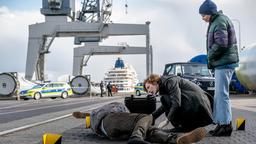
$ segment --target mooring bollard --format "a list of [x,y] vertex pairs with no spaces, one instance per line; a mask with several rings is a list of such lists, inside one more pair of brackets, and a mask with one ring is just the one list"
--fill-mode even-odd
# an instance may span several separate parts
[[90,115],[86,115],[85,123],[85,127],[88,128],[90,128]]
[[62,135],[58,134],[45,133],[43,136],[43,144],[61,144]]
[[239,130],[245,130],[245,119],[241,117],[242,118],[237,118],[236,121],[236,129]]

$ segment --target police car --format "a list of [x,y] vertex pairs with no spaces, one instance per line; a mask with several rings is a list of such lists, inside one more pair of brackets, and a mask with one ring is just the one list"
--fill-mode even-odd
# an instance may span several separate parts
[[142,94],[146,94],[146,92],[145,92],[143,87],[143,83],[139,83],[135,85],[137,86],[134,87],[135,91],[135,93],[138,97],[139,96]]
[[25,99],[29,99],[33,98],[33,99],[37,100],[41,98],[48,97],[53,98],[60,97],[64,99],[73,94],[71,87],[67,83],[63,82],[53,82],[49,83],[41,84],[36,85],[30,89],[20,91],[19,96],[20,94],[20,98]]

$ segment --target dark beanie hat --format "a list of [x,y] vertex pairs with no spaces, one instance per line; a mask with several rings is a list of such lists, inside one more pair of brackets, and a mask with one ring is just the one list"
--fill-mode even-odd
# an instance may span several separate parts
[[208,15],[212,15],[217,13],[217,7],[215,3],[210,0],[205,0],[201,6],[200,5],[199,12],[201,14]]

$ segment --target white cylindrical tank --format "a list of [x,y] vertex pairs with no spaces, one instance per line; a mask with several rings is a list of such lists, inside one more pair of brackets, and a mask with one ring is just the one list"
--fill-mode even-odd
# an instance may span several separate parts
[[90,85],[89,79],[84,76],[80,75],[75,77],[71,80],[70,84],[72,89],[75,94],[81,95],[85,94],[89,91]]
[[248,47],[240,53],[239,58],[240,59],[239,66],[236,70],[236,74],[238,79],[242,85],[246,87],[247,89],[252,90],[256,90],[256,44],[254,44]]
[[0,96],[11,96],[16,93],[19,87],[19,83],[16,77],[13,75],[9,73],[1,73],[0,76]]

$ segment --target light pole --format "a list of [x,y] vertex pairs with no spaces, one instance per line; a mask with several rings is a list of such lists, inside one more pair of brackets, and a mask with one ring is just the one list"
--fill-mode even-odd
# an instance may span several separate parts
[[237,22],[238,26],[238,30],[239,40],[239,51],[241,52],[242,51],[241,42],[241,30],[240,21],[237,19],[232,19],[232,21]]

